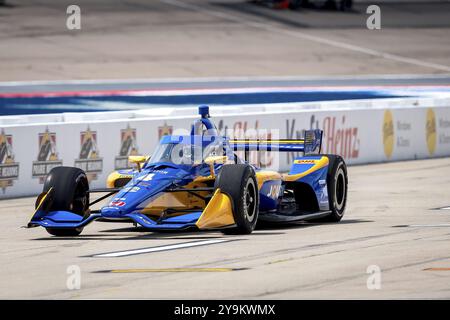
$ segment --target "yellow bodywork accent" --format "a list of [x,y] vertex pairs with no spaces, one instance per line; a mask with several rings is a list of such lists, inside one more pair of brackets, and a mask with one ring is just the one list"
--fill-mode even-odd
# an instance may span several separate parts
[[36,208],[34,213],[33,214],[31,220],[37,212],[39,209],[40,211],[40,209],[47,197],[53,189],[53,187],[51,187],[45,194],[41,194],[39,195],[40,199],[39,203]]
[[227,156],[210,156],[205,159],[205,163],[209,165],[210,169],[210,176],[215,177],[215,173],[214,166],[216,164],[224,164],[227,160]]
[[[273,180],[282,180],[282,178],[281,174],[275,171],[271,171],[263,170],[265,171],[260,171],[256,172],[256,176],[258,187],[258,189],[262,189],[261,188],[265,182]],[[203,182],[213,180],[216,178],[214,177],[210,175],[211,176],[200,176],[196,178],[195,178],[194,182]]]
[[128,161],[131,163],[142,163],[146,161],[150,157],[146,156],[141,156],[131,155],[129,156],[128,157]]
[[210,175],[208,176],[200,176],[196,177],[193,181],[194,183],[198,183],[214,180],[215,178],[215,176]]
[[[162,212],[168,208],[172,208],[181,210],[184,209],[188,210],[196,208],[205,208],[205,201],[187,192],[177,192],[173,193],[167,192],[169,193],[163,193],[155,199],[146,204],[144,204],[144,208],[141,212],[144,214],[154,216],[160,216]],[[198,187],[206,187],[202,182],[193,181],[185,186],[185,188],[190,189],[194,189]],[[199,191],[198,194],[204,197],[210,193],[207,191]],[[171,216],[176,216],[181,215],[187,213],[185,212],[181,211],[177,213],[172,213]]]
[[115,171],[110,174],[109,175],[106,182],[106,187],[109,188],[114,188],[114,183],[117,179],[126,178],[132,178],[132,176],[131,174],[129,175],[120,174],[119,172]]
[[152,201],[147,204],[141,211],[141,213],[152,216],[160,216],[163,211],[169,208],[181,210],[180,212],[170,214],[172,217],[180,215],[186,214],[187,211],[181,211],[184,209],[188,210],[196,207],[201,208],[204,206],[204,201],[190,194],[183,192],[179,192],[175,193],[163,193],[158,197]]
[[[291,175],[287,174],[283,175],[283,176],[284,181],[296,181],[301,178],[328,165],[329,161],[328,157],[324,156],[318,160],[314,160],[314,164],[312,167],[305,171],[300,173]],[[302,163],[309,164],[312,162],[301,162],[306,160],[295,160],[300,162],[296,162],[294,163]],[[307,161],[312,161],[308,159]]]
[[258,171],[260,172],[256,172],[256,177],[258,185],[258,189],[262,189],[261,188],[265,182],[275,180],[280,180],[280,182],[282,178],[281,174],[275,171]]
[[225,226],[234,225],[235,223],[232,210],[231,199],[225,194],[220,191],[220,189],[217,189],[200,217],[196,223],[197,227],[200,229],[216,228]]
[[186,207],[186,203],[180,199],[180,195],[185,197],[185,194],[181,193],[179,195],[175,193],[163,193],[158,197],[151,202],[142,212],[148,214],[154,213],[158,213],[168,208],[174,208],[178,209]]
[[207,164],[209,165],[213,164],[212,165],[217,163],[218,164],[222,164],[226,162],[227,162],[227,156],[209,156],[203,161]]
[[131,156],[128,156],[128,162],[131,163],[136,164],[137,168],[137,169],[140,173],[141,169],[141,164],[147,161],[149,157],[150,156],[129,155]]

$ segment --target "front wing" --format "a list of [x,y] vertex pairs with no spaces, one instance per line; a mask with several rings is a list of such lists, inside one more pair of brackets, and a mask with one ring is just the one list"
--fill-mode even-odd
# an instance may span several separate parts
[[47,212],[43,209],[45,206],[45,200],[41,202],[31,220],[28,224],[28,227],[32,227],[41,226],[45,228],[81,228],[96,220],[101,219],[111,221],[133,221],[138,225],[149,230],[173,230],[196,229],[205,230],[226,228],[235,226],[232,208],[232,202],[229,196],[217,189],[208,204],[203,210],[190,212],[176,216],[166,216],[155,220],[139,212],[134,212],[123,214],[118,219],[117,215],[113,218],[106,213],[98,212],[92,213],[84,217],[68,211],[55,211]]

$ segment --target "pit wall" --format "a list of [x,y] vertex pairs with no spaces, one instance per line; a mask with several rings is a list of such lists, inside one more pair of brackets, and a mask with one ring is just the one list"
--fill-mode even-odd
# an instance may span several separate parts
[[[427,99],[388,99],[381,101],[350,101],[315,103],[301,103],[254,107],[239,106],[227,107],[211,107],[210,113],[220,131],[231,130],[242,138],[266,138],[268,129],[272,134],[271,138],[301,138],[304,129],[319,128],[324,130],[322,153],[334,153],[342,155],[348,164],[359,164],[450,156],[450,98]],[[103,187],[110,172],[127,164],[127,154],[151,154],[162,135],[169,134],[179,128],[187,129],[197,116],[195,108],[165,109],[164,115],[147,113],[131,114],[118,113],[116,120],[113,113],[69,117],[56,119],[52,122],[41,122],[33,118],[24,122],[16,121],[10,125],[4,118],[0,130],[0,199],[35,195],[41,192],[45,174],[53,167],[61,165],[82,167],[88,174],[92,188]],[[270,168],[282,171],[288,171],[296,155],[291,153],[267,153],[261,161],[256,152],[250,156],[252,162],[263,161]]]

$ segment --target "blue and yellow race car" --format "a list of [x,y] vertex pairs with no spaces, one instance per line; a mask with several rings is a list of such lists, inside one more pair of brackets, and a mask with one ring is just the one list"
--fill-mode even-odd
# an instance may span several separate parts
[[[129,222],[152,231],[163,230],[183,230],[190,229],[205,230],[218,229],[227,234],[250,234],[258,222],[279,223],[306,220],[331,221],[341,221],[346,206],[348,181],[346,164],[339,155],[320,155],[322,130],[306,130],[302,140],[233,140],[220,135],[210,118],[208,106],[200,106],[199,110],[200,118],[194,121],[189,135],[179,135],[163,136],[152,157],[140,156],[130,156],[128,160],[136,165],[134,169],[115,171],[108,176],[106,189],[90,189],[86,173],[79,168],[62,166],[53,168],[46,178],[42,192],[36,200],[36,210],[27,227],[43,226],[50,234],[57,236],[75,236],[80,234],[85,226],[95,220]],[[269,152],[300,152],[304,155],[296,158],[289,172],[284,174],[274,171],[262,169],[248,163],[248,153],[255,150]],[[99,210],[91,210],[91,206],[110,197],[111,201]],[[91,203],[90,194],[100,192],[106,193]],[[237,156],[236,152],[244,153],[243,159]]]

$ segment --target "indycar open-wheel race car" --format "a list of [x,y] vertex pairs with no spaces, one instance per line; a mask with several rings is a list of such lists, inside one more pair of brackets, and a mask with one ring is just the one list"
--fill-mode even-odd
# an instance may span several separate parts
[[[215,126],[209,117],[209,107],[203,106],[198,108],[201,117],[192,124],[190,135],[180,136],[164,136],[151,157],[130,155],[129,162],[136,164],[134,169],[116,171],[109,175],[106,189],[90,189],[86,174],[81,169],[73,167],[54,167],[46,178],[42,192],[36,200],[36,210],[27,227],[43,226],[50,234],[57,236],[75,236],[80,234],[85,226],[95,220],[129,222],[152,231],[198,229],[203,230],[218,229],[230,234],[250,234],[259,220],[271,223],[307,220],[315,220],[336,222],[341,220],[346,206],[348,182],[346,164],[339,155],[320,155],[322,130],[307,130],[302,140],[233,140],[219,135]],[[272,152],[302,152],[303,156],[295,159],[289,172],[285,174],[255,167],[247,162],[248,154],[252,150]],[[99,210],[90,210],[91,206],[112,196],[112,200]],[[90,194],[100,192],[105,194],[94,201],[90,202]],[[244,152],[244,160],[237,156],[235,151]]]

